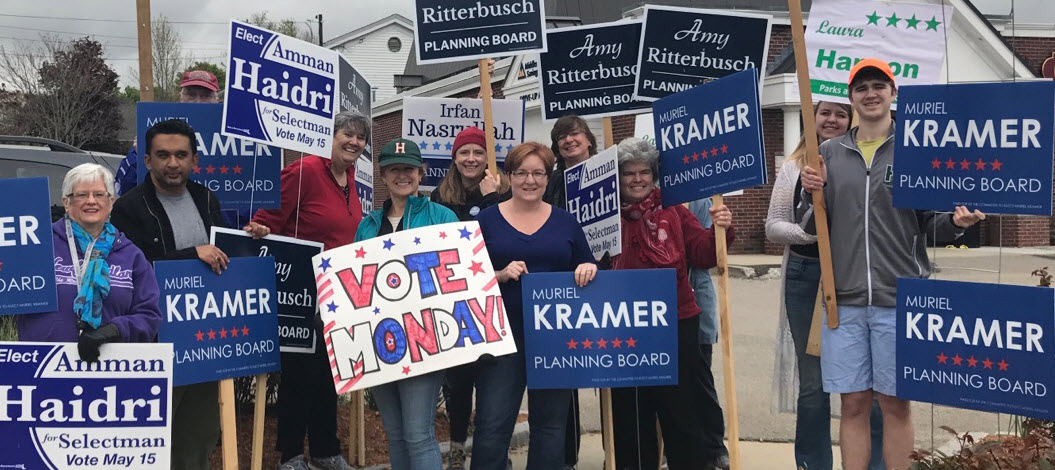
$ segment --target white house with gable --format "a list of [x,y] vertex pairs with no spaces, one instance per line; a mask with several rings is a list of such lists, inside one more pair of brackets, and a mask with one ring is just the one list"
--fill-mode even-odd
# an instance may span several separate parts
[[373,95],[373,102],[383,101],[395,95],[394,76],[402,72],[407,62],[413,41],[413,21],[397,13],[389,16],[324,42],[324,46],[341,53],[346,60],[367,79],[371,86]]

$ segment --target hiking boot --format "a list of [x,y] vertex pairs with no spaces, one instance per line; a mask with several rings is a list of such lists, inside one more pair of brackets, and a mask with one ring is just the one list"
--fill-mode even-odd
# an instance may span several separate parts
[[304,455],[299,455],[293,458],[292,458],[281,464],[278,468],[278,470],[309,470],[308,466],[304,459]]
[[308,464],[308,468],[311,470],[353,470],[353,466],[352,468],[341,455],[337,455],[318,459],[311,459]]
[[465,470],[465,466],[466,454],[464,448],[464,444],[451,442],[447,457],[448,464],[445,470]]

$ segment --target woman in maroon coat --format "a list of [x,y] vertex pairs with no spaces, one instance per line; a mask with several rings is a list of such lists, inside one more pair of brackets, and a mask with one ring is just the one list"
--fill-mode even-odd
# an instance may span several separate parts
[[[715,237],[712,229],[704,229],[691,211],[679,204],[664,208],[656,178],[658,171],[658,152],[653,145],[641,139],[631,138],[619,143],[618,150],[622,228],[622,253],[613,259],[613,269],[673,268],[676,272],[679,385],[612,389],[617,469],[655,468],[659,458],[655,439],[647,438],[658,414],[670,470],[723,468],[724,451],[708,445],[702,429],[708,418],[698,398],[707,391],[699,378],[704,371],[699,352],[698,317],[702,310],[697,306],[688,275],[688,264],[706,269],[716,265]],[[710,208],[713,224],[727,228],[727,243],[733,242],[732,214],[725,205]]]

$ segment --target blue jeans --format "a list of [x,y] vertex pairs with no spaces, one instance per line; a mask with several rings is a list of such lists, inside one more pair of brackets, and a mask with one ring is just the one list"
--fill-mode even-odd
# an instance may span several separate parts
[[[796,352],[800,385],[797,406],[795,450],[796,466],[809,470],[831,470],[833,465],[831,434],[831,415],[829,394],[822,390],[820,358],[806,354],[813,313],[821,273],[819,260],[790,255],[785,273],[784,297],[788,320]],[[886,470],[882,456],[882,436],[883,420],[878,405],[874,401],[870,418],[872,442],[872,450],[869,470]]]
[[382,416],[383,426],[387,435],[390,460],[393,470],[434,470],[442,468],[442,459],[434,431],[434,423],[440,387],[444,376],[442,371],[404,379],[371,388],[371,394]]

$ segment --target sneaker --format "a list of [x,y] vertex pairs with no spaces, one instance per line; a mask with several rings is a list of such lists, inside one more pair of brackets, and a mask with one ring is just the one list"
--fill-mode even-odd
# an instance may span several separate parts
[[311,459],[308,464],[308,468],[311,470],[354,470],[341,455],[337,455],[318,459]]
[[445,470],[465,470],[465,466],[466,454],[464,448],[464,444],[455,443],[451,443],[450,448],[448,452],[447,459],[448,464]]
[[281,464],[278,468],[278,470],[309,470],[308,466],[304,459],[304,455],[299,455]]

